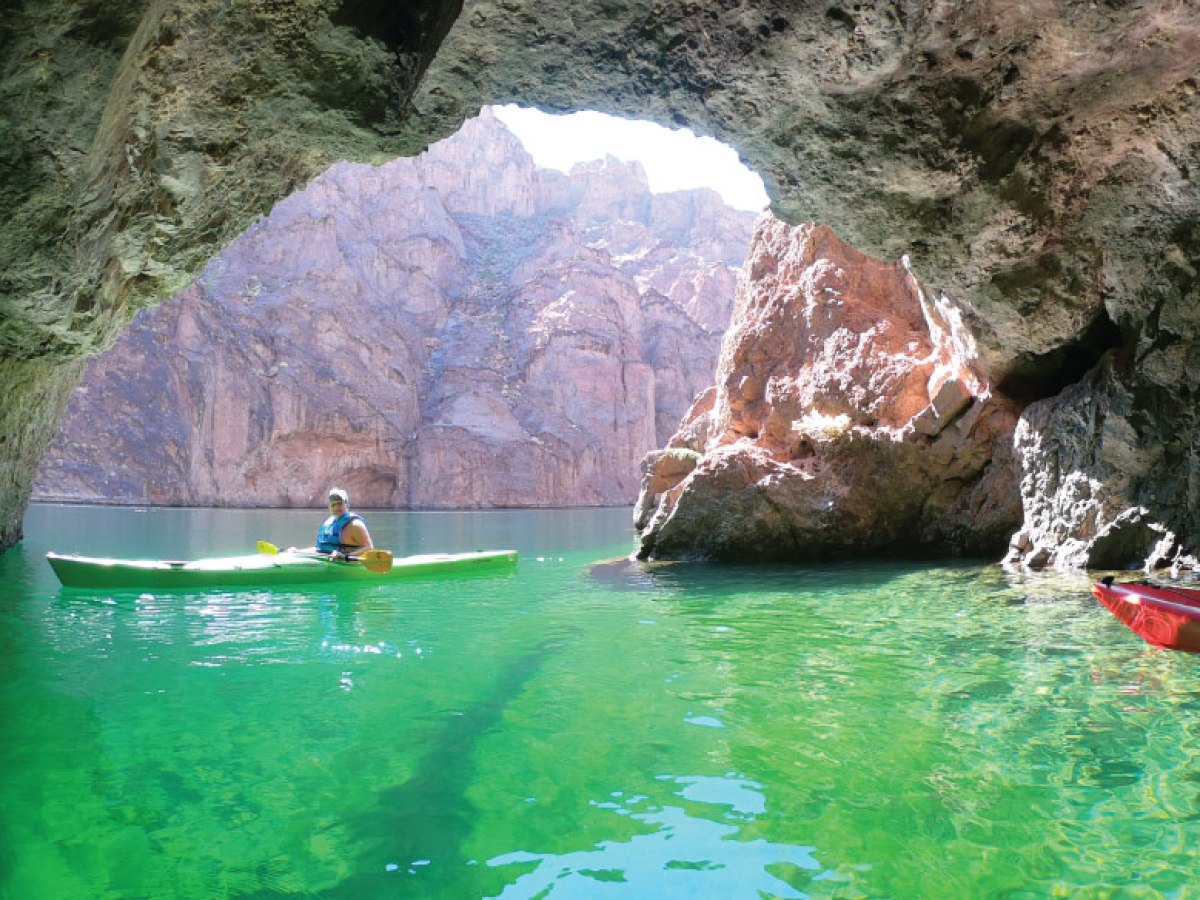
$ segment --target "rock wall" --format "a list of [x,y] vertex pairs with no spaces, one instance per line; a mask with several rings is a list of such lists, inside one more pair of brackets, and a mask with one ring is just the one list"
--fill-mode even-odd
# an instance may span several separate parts
[[[1114,356],[1055,398],[1030,405],[1015,433],[1015,449],[1022,464],[1021,494],[1026,514],[1022,527],[1012,538],[1005,563],[1033,567],[1116,569],[1132,567],[1200,569],[1195,550],[1200,544],[1200,530],[1195,513],[1200,506],[1200,444],[1195,405],[1174,406],[1190,397],[1194,387],[1179,381],[1200,375],[1194,362],[1181,364],[1167,385],[1148,385],[1140,378],[1130,378],[1131,360]],[[1174,429],[1164,430],[1163,412],[1169,407]]]
[[[1042,411],[1027,426],[1047,438],[1071,431],[1079,401],[1062,391],[1078,383],[1139,457],[1167,447],[1165,461],[1142,483],[1111,477],[1097,456],[1084,474],[1111,492],[1112,509],[1137,510],[1178,538],[1177,557],[1200,540],[1194,515],[1181,513],[1197,474],[1191,388],[1197,340],[1195,273],[1200,264],[1199,120],[1194,62],[1200,49],[1200,17],[1192,0],[1121,3],[1098,0],[868,0],[852,4],[783,0],[665,5],[649,0],[553,5],[490,0],[396,4],[190,0],[107,8],[58,0],[27,0],[0,31],[5,165],[0,166],[0,196],[8,213],[0,243],[0,354],[0,391],[31,411],[31,419],[2,419],[0,544],[14,540],[32,473],[24,463],[63,401],[29,385],[69,389],[72,361],[105,345],[139,306],[163,299],[267,207],[335,159],[417,151],[448,135],[486,103],[517,101],[551,110],[590,108],[692,127],[727,141],[766,179],[776,215],[785,222],[820,221],[879,259],[908,258],[931,292],[955,299],[976,336],[981,370],[994,392]],[[1054,558],[1053,534],[1035,528],[1071,499],[1027,493],[1018,559]],[[36,381],[25,377],[34,363],[62,371]],[[1025,454],[1031,472],[1055,457]],[[1047,484],[1069,485],[1069,471],[1057,471]],[[1125,396],[1148,405],[1125,415]]]
[[0,423],[0,549],[18,540],[34,474],[88,356],[110,346],[139,308],[162,301],[194,279],[204,264],[275,203],[341,158],[380,161],[425,147],[406,144],[397,132],[417,83],[462,6],[457,0],[421,0],[379,9],[352,3],[186,0],[114,4],[29,0],[6,6],[0,36],[0,228],[0,391],[6,402]]
[[488,110],[418,158],[397,160],[380,168],[339,164],[288,200],[215,259],[197,284],[158,309],[144,311],[112,350],[92,361],[33,487],[38,499],[197,505],[311,506],[334,483],[348,486],[357,506],[463,507],[622,504],[635,499],[640,456],[664,441],[695,395],[710,381],[755,216],[726,207],[711,190],[652,195],[640,167],[613,160],[579,167],[570,176],[537,167],[512,134]]
[[642,531],[639,557],[695,556],[726,560],[813,560],[865,555],[999,554],[1020,519],[1016,463],[1009,448],[1018,410],[1012,402],[995,396],[979,369],[976,346],[958,308],[944,298],[929,298],[903,263],[884,264],[848,247],[826,226],[793,227],[765,218],[756,233],[718,369],[716,386],[693,407],[667,448],[647,456],[635,522]]

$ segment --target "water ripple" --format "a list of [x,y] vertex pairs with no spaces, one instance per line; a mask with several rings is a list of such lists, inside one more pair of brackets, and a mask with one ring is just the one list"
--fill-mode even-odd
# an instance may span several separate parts
[[707,805],[730,807],[747,818],[763,811],[762,798],[753,783],[734,778],[684,777],[667,779],[684,787],[680,794],[694,804],[691,810],[672,805],[654,806],[645,798],[635,796],[622,802],[602,801],[593,806],[635,821],[648,831],[623,841],[600,841],[593,848],[555,855],[517,850],[488,859],[489,867],[531,867],[494,896],[507,900],[524,900],[551,895],[564,900],[591,900],[595,898],[727,898],[760,895],[787,898],[803,898],[800,888],[820,876],[822,870],[812,847],[777,844],[763,839],[741,837],[739,826],[698,815],[696,807]]

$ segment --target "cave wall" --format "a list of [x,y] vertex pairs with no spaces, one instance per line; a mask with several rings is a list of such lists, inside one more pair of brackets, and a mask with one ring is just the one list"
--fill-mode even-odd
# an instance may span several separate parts
[[413,90],[460,7],[444,0],[403,4],[401,8],[348,0],[249,0],[230,4],[213,0],[158,0],[125,4],[30,0],[6,6],[0,29],[0,205],[8,215],[0,231],[0,395],[5,398],[0,424],[0,548],[19,540],[33,469],[53,434],[66,399],[82,371],[78,361],[109,346],[138,309],[165,299],[196,277],[204,263],[278,201],[338,160],[349,158],[378,162],[422,149],[405,144],[399,130]]
[[[514,101],[558,111],[587,108],[691,127],[731,143],[766,180],[776,215],[792,224],[811,219],[831,225],[851,244],[886,261],[907,254],[921,282],[960,303],[979,340],[981,368],[997,391],[1041,410],[1027,425],[1043,435],[1073,428],[1072,404],[1053,399],[1097,365],[1110,365],[1111,377],[1087,379],[1082,388],[1120,417],[1122,395],[1151,398],[1153,406],[1122,418],[1134,450],[1170,445],[1174,463],[1135,489],[1103,468],[1092,474],[1110,509],[1146,506],[1150,518],[1193,545],[1198,527],[1182,498],[1197,469],[1194,433],[1177,411],[1191,400],[1189,373],[1195,368],[1199,118],[1194,61],[1200,54],[1197,6],[1176,0],[1130,4],[1106,0],[880,0],[854,3],[723,0],[669,5],[643,0],[595,0],[564,7],[512,0],[406,5],[403,13],[363,0],[145,3],[114,16],[94,6],[30,0],[0,34],[4,55],[5,129],[46,130],[4,159],[0,191],[14,213],[5,229],[0,350],[7,360],[70,360],[107,344],[136,308],[163,298],[255,217],[334,159],[416,152],[453,131],[484,104]],[[61,62],[82,42],[93,60],[78,94]],[[15,537],[23,501],[20,487],[3,498],[1,541]],[[1025,559],[1051,547],[1053,531],[1027,527]],[[5,484],[33,477],[4,450]],[[1025,522],[1038,520],[1039,495],[1028,496]],[[48,400],[36,416],[52,418],[57,401]],[[4,392],[20,391],[19,381],[5,375]]]

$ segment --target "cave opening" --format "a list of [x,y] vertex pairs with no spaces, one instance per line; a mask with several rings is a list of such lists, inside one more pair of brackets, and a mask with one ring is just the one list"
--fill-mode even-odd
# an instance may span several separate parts
[[[205,506],[309,506],[332,482],[350,489],[359,505],[396,508],[626,505],[636,497],[640,458],[665,443],[697,394],[710,385],[755,221],[769,202],[761,179],[742,164],[733,148],[689,132],[586,110],[561,116],[513,106],[488,108],[422,154],[375,166],[339,162],[283,201],[215,258],[191,287],[138,316],[112,350],[94,359],[35,478],[34,497],[38,500]],[[463,458],[472,459],[469,473],[454,467]],[[561,493],[540,495],[546,483]]]
[[583,110],[563,115],[550,114],[539,109],[508,104],[494,107],[495,114],[521,141],[538,165],[568,173],[574,164],[612,157],[642,164],[653,194],[708,186],[719,193],[729,206],[747,211],[760,212],[770,203],[761,177],[746,166],[733,148],[711,137],[695,135],[690,129],[672,129],[647,120],[621,118],[592,110]]

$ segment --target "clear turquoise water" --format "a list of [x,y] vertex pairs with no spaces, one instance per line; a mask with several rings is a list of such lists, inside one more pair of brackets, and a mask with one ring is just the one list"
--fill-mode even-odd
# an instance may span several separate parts
[[595,565],[630,550],[629,510],[371,514],[376,543],[403,552],[514,547],[523,555],[515,574],[315,591],[109,595],[62,591],[42,558],[46,550],[168,557],[243,552],[260,537],[282,544],[307,542],[320,512],[179,511],[34,506],[23,544],[0,557],[4,625],[0,663],[0,895],[6,898],[311,897],[333,898],[1200,897],[1195,853],[1200,832],[1200,659],[1149,649],[1089,598],[1084,579],[1011,579],[994,566],[870,564],[792,568]]

